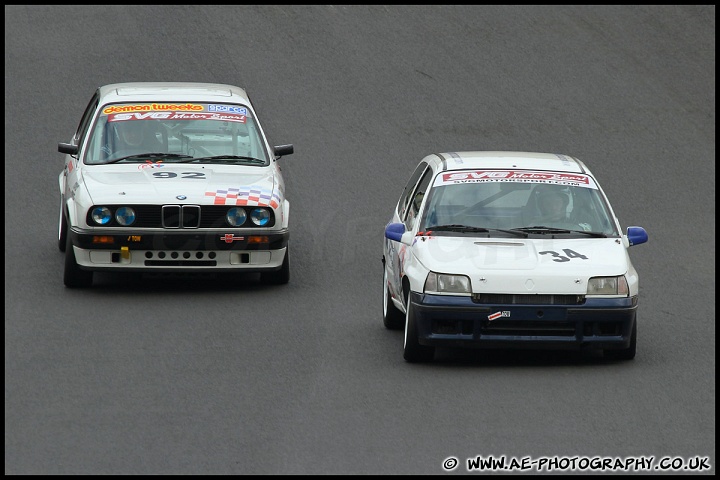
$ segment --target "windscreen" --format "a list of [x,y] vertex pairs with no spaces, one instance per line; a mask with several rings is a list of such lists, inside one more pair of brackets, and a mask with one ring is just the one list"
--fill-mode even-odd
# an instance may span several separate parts
[[471,227],[511,229],[538,226],[603,233],[609,236],[617,235],[615,224],[611,217],[599,187],[590,176],[582,174],[570,174],[561,172],[490,170],[442,172],[435,178],[421,221],[421,231],[427,231],[441,225],[465,225]]
[[[248,107],[241,105],[193,103],[168,104],[164,103],[107,104],[97,117],[84,156],[84,162],[88,164],[102,164],[117,161],[146,161],[145,154],[167,154],[166,162],[173,157],[187,161],[197,158],[210,163],[241,163],[257,165],[267,165],[269,160],[262,134]],[[158,155],[153,159],[163,159]]]

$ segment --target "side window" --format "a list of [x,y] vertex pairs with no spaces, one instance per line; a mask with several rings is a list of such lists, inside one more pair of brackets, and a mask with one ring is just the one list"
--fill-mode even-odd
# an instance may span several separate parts
[[402,195],[401,196],[398,205],[398,214],[401,219],[405,218],[409,202],[414,189],[423,172],[424,172],[427,167],[427,163],[421,162],[413,173],[406,185]]
[[429,185],[432,178],[432,171],[428,168],[424,173],[413,194],[406,210],[407,211],[407,215],[404,221],[407,230],[411,230],[417,218],[423,200],[428,190]]
[[86,134],[96,109],[99,102],[99,96],[97,91],[91,99],[86,108],[81,119],[74,137],[74,143],[78,145],[80,144],[81,140]]

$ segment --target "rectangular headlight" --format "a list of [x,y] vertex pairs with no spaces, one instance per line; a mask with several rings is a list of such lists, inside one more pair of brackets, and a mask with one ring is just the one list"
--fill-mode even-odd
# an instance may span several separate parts
[[438,274],[434,272],[430,272],[427,276],[424,289],[425,293],[465,294],[468,295],[472,292],[470,281],[468,277],[464,275]]
[[618,295],[629,296],[629,291],[628,284],[626,278],[623,276],[619,276],[615,277],[593,277],[588,281],[587,295]]

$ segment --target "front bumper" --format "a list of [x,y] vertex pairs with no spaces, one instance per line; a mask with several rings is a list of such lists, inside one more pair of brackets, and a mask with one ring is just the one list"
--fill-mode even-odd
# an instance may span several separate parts
[[485,304],[476,303],[469,297],[421,294],[412,292],[410,298],[413,308],[419,344],[440,347],[556,349],[581,349],[585,348],[614,349],[629,348],[632,331],[636,320],[637,298],[589,298],[579,305]]
[[224,231],[167,232],[145,231],[119,233],[115,231],[88,231],[71,229],[69,233],[74,250],[76,262],[81,269],[96,271],[153,271],[160,272],[227,271],[260,272],[277,270],[281,267],[286,254],[289,237],[288,231],[238,233],[228,234]]

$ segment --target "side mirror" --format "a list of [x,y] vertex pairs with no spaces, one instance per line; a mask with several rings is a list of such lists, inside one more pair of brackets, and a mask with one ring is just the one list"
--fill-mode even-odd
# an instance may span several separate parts
[[286,145],[274,146],[273,149],[274,154],[276,158],[279,158],[285,155],[289,155],[294,153],[294,147],[291,143]]
[[402,237],[403,233],[405,233],[405,225],[402,223],[391,223],[386,226],[385,231],[385,237],[390,240],[400,242]]
[[627,228],[627,235],[630,246],[637,245],[644,243],[648,241],[648,235],[643,227],[635,226],[631,226]]
[[58,146],[58,152],[73,155],[77,154],[79,149],[77,145],[70,144],[66,143],[59,143]]

